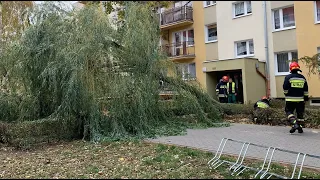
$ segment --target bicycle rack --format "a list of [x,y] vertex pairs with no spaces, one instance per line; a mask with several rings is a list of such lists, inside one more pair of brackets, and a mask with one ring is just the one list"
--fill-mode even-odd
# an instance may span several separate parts
[[[266,176],[268,180],[273,176],[283,179],[291,179],[295,178],[296,172],[297,167],[300,166],[297,177],[297,179],[300,179],[301,174],[306,157],[316,158],[320,160],[320,156],[287,150],[270,146],[270,147],[242,141],[235,140],[227,138],[223,138],[220,143],[214,157],[210,160],[208,162],[209,167],[215,169],[225,163],[230,165],[229,170],[232,176],[238,176],[246,170],[252,170],[256,172],[254,178],[264,179]],[[297,156],[294,164],[293,171],[290,177],[283,176],[275,173],[269,172],[271,164],[273,161],[273,157],[276,152],[284,152],[293,154],[297,154]],[[251,167],[243,164],[243,162],[249,149],[249,146],[253,146],[267,149],[264,159],[263,163],[260,168]],[[232,142],[241,143],[242,145],[240,152],[238,154],[237,160],[234,162],[229,161],[220,159],[226,146],[227,142]],[[302,154],[302,160],[299,166],[298,162]]]

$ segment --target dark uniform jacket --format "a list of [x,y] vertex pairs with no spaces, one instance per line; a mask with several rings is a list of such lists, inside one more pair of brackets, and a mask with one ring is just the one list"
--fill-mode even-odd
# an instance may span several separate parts
[[227,86],[226,84],[228,83],[221,81],[223,82],[219,82],[216,87],[216,92],[219,98],[220,97],[227,97]]
[[285,96],[285,100],[287,101],[294,102],[307,101],[309,100],[308,93],[308,85],[306,79],[303,75],[296,72],[295,72],[286,76],[284,81],[283,88]]

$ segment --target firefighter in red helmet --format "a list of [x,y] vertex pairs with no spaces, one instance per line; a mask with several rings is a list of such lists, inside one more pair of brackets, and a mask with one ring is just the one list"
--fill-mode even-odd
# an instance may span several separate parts
[[[304,120],[305,102],[309,100],[308,93],[308,84],[306,79],[303,75],[298,72],[302,72],[298,63],[293,61],[290,65],[290,74],[286,76],[283,84],[283,88],[285,96],[286,106],[285,105],[285,110],[288,120],[292,125],[292,127],[290,131],[290,133],[294,133],[297,129],[299,133],[303,133],[303,129],[302,128],[304,124]],[[297,118],[295,117],[294,112],[296,110]]]
[[228,102],[227,99],[228,101],[227,96],[228,96],[227,91],[227,84],[229,80],[230,79],[226,76],[223,76],[220,82],[217,84],[216,89],[216,94],[218,98],[220,103],[226,103]]

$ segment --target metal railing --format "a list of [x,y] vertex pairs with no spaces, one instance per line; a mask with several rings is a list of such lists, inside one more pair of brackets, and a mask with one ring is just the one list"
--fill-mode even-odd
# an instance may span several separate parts
[[193,21],[193,8],[189,6],[181,6],[183,7],[178,7],[170,9],[160,14],[160,25],[165,25],[178,22],[180,21],[187,20]]
[[[210,168],[216,169],[223,164],[229,164],[228,168],[232,176],[238,176],[246,170],[251,170],[256,171],[254,178],[264,179],[266,176],[268,180],[273,176],[278,178],[285,179],[294,179],[292,178],[300,179],[302,171],[306,158],[309,159],[313,158],[319,160],[320,156],[303,153],[279,148],[275,147],[260,145],[252,143],[241,141],[225,138],[223,138],[220,143],[215,155],[208,163]],[[286,177],[286,176],[270,172],[271,167],[271,163],[274,162],[274,154],[278,153],[283,152],[291,154],[296,155],[291,176],[292,177]],[[259,147],[267,150],[264,159],[263,164],[259,167],[253,167],[244,164],[244,160],[246,156],[250,150],[249,146],[252,147]],[[235,162],[231,161],[225,160],[220,159],[222,154],[228,141],[228,144],[237,142],[238,146],[242,145],[241,150],[238,154],[238,158]],[[299,163],[300,158],[301,162]],[[295,170],[300,169],[297,171]]]
[[168,57],[172,57],[187,56],[194,56],[195,54],[194,41],[183,41],[185,42],[178,43],[174,43],[163,45],[162,45],[161,49],[166,53]]

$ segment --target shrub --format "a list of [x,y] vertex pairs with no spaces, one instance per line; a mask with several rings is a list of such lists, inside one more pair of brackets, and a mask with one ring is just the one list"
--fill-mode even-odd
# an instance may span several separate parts
[[221,104],[222,110],[224,114],[228,115],[232,115],[241,114],[248,115],[252,114],[253,110],[253,105],[251,104]]

